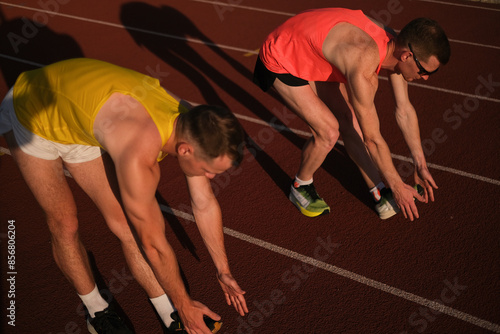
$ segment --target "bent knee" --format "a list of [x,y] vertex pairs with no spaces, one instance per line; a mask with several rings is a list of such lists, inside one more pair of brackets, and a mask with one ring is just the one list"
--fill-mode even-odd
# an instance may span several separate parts
[[47,215],[47,222],[52,238],[56,240],[73,240],[78,237],[78,221],[76,215]]
[[328,127],[328,128],[321,131],[315,132],[314,131],[314,136],[315,142],[316,144],[321,146],[326,149],[331,150],[335,145],[339,137],[339,131],[338,126],[334,127]]

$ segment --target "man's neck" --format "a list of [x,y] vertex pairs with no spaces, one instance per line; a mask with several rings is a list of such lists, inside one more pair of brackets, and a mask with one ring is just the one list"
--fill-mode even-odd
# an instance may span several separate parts
[[177,150],[176,151],[177,140],[176,133],[176,129],[178,118],[176,118],[174,122],[172,133],[166,143],[161,150],[163,152],[173,156],[176,156]]
[[386,70],[393,71],[394,71],[397,64],[398,63],[398,59],[396,53],[396,46],[394,38],[393,40],[389,41],[388,43],[386,56],[382,64],[381,68]]

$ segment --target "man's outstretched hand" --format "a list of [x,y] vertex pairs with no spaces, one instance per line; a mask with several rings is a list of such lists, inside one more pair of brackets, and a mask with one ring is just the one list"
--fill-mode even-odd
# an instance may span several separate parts
[[434,201],[433,189],[439,189],[435,182],[426,165],[425,167],[416,168],[414,174],[415,185],[420,185],[424,190],[424,202],[428,204],[428,200]]
[[245,292],[239,286],[236,281],[231,274],[218,274],[217,277],[222,289],[224,292],[227,304],[229,305],[233,305],[236,311],[243,317],[248,311],[245,298],[244,296]]

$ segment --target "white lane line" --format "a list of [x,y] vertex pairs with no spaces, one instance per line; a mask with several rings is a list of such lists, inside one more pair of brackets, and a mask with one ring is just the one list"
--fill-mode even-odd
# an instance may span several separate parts
[[[472,179],[500,186],[500,180],[497,180],[478,175],[463,171],[448,167],[443,166],[428,162],[427,165],[430,168],[447,172],[453,174]],[[395,159],[406,162],[413,163],[413,159],[408,157],[391,153],[391,156]]]
[[34,62],[27,60],[11,56],[3,54],[0,54],[0,57],[10,60],[26,64],[37,67],[41,67],[45,66],[45,65]]
[[244,9],[252,11],[262,12],[292,17],[292,16],[296,15],[295,13],[291,13],[287,12],[272,10],[260,8],[248,6],[233,4],[231,4],[227,2],[216,1],[202,0],[191,0],[191,1],[209,4],[211,4],[215,6],[222,6],[227,7]]
[[262,125],[274,128],[275,129],[279,132],[282,131],[288,131],[301,136],[310,137],[311,133],[309,132],[291,128],[284,126],[270,123],[262,120],[247,116],[234,113],[237,118],[245,120],[253,123]]
[[268,250],[327,271],[376,289],[393,295],[400,298],[413,302],[448,315],[469,323],[489,330],[500,334],[500,325],[479,318],[436,302],[388,285],[355,273],[324,262],[318,260],[279,246],[267,242],[225,227],[223,232],[226,234]]
[[[477,95],[448,89],[432,86],[414,82],[408,82],[408,85],[425,89],[456,95],[473,98],[474,99],[482,100],[496,103],[500,103],[500,99],[492,98],[485,96]],[[388,77],[384,76],[379,76],[378,78],[382,80],[388,81],[389,79]]]
[[[225,234],[270,251],[313,266],[373,288],[393,295],[440,312],[477,326],[484,328],[500,334],[500,325],[479,318],[436,302],[388,285],[355,273],[296,252],[251,236],[237,231],[227,227],[224,227]],[[162,211],[190,221],[195,222],[193,215],[160,204]]]
[[[228,2],[215,1],[205,0],[192,0],[190,1],[197,2],[211,4],[215,6],[222,6],[236,8],[245,9],[253,11],[263,12],[280,15],[287,16],[293,16],[297,13],[291,13],[273,10],[264,9],[256,7],[246,6],[236,4],[232,4]],[[493,8],[489,7],[484,7],[475,5],[471,5],[459,4],[441,1],[429,0],[416,0],[422,2],[426,2],[440,4],[452,6],[464,7],[490,11],[500,11],[500,9]]]
[[[429,300],[414,294],[388,285],[355,273],[296,252],[251,236],[237,231],[227,227],[224,227],[225,234],[270,251],[313,266],[373,288],[393,295],[440,312],[477,326],[500,334],[500,325],[484,320],[463,312],[444,305],[444,304]],[[194,218],[191,214],[162,205],[160,205],[162,211],[190,221],[195,222]]]
[[[443,166],[436,164],[427,162],[428,168],[444,171],[453,174],[472,179],[500,186],[500,180],[497,180],[486,177],[463,171],[448,167]],[[235,114],[237,118],[254,123],[270,127],[275,129],[278,131],[288,131],[300,135],[307,137],[310,137],[312,134],[308,132],[270,123],[262,120],[238,114]],[[394,159],[406,162],[413,163],[413,159],[411,158],[396,154],[391,153],[391,157]],[[343,141],[339,140],[337,143],[344,146]]]
[[2,147],[0,145],[0,155],[7,154],[7,155],[11,155],[10,150],[8,148]]
[[449,39],[450,42],[454,42],[456,43],[468,45],[481,47],[494,49],[499,50],[500,50],[500,46],[497,46],[484,44],[472,42],[464,41],[453,39]]
[[426,2],[440,4],[451,6],[456,6],[461,7],[478,9],[482,10],[493,11],[500,11],[500,9],[475,5],[470,5],[454,3],[447,2],[443,1],[431,0],[416,0],[422,2]]
[[[215,1],[205,0],[191,0],[191,1],[203,3],[211,4],[215,6],[225,6],[229,7],[245,9],[249,10],[269,13],[286,16],[293,16],[297,13],[291,13],[278,11],[259,8],[255,7],[232,4],[228,2]],[[417,1],[448,5],[451,6],[456,6],[483,10],[492,11],[500,11],[500,9],[485,7],[474,5],[470,5],[451,3],[442,1],[428,0],[417,0]]]

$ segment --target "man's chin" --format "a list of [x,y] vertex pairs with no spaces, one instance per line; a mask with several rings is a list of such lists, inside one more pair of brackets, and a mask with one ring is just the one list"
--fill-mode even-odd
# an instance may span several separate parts
[[413,78],[402,75],[405,81],[410,82],[412,82],[414,79]]

